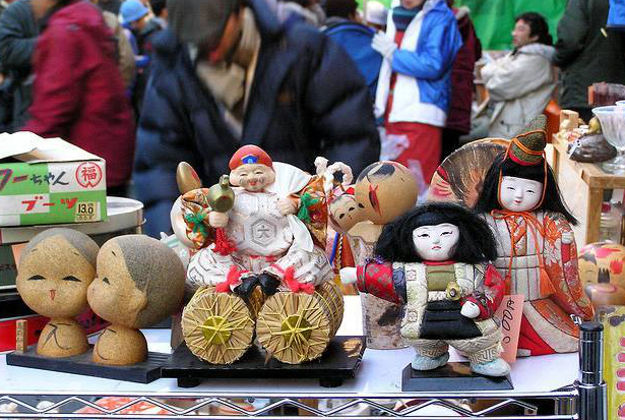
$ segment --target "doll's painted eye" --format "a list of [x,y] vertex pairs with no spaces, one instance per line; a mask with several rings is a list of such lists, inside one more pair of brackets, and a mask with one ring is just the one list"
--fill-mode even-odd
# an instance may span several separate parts
[[350,211],[350,212],[355,210],[355,207],[349,207],[348,211]]
[[442,231],[441,236],[446,236],[451,234],[453,232],[447,231],[443,232]]
[[339,219],[340,219],[344,218],[345,214],[343,213],[339,215]]
[[533,190],[529,189],[525,191],[528,193],[534,194],[536,192]]
[[418,237],[421,238],[428,238],[429,236],[430,235],[425,233],[423,234],[419,234]]
[[103,282],[109,285],[110,285],[110,282],[107,277],[104,277],[102,280]]
[[241,173],[240,176],[242,178],[247,177],[247,174],[245,173]]
[[261,171],[256,171],[255,174],[258,175],[263,175],[263,172]]
[[507,189],[510,190],[515,190],[515,188],[511,186],[508,186]]
[[364,204],[358,203],[358,207],[360,208],[364,208],[366,206],[362,205]]
[[67,281],[76,282],[81,282],[81,280],[75,277],[70,275],[63,278],[63,280]]
[[41,280],[45,280],[45,278],[43,276],[39,275],[35,275],[31,277],[27,280],[34,280],[32,281]]

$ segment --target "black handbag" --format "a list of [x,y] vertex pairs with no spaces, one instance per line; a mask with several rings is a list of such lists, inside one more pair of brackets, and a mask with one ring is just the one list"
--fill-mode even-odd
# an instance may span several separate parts
[[444,300],[438,301],[428,302],[424,315],[420,333],[420,338],[425,339],[440,339],[445,340],[468,339],[482,336],[481,332],[473,320],[466,317],[460,313],[461,307],[460,301]]

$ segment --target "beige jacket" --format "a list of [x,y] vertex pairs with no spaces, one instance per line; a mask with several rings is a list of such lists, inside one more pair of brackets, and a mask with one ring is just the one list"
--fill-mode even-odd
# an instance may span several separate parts
[[134,79],[135,75],[135,57],[131,46],[116,15],[107,11],[103,11],[103,17],[106,24],[111,30],[113,33],[117,42],[118,62],[118,67],[121,73],[125,88],[128,88]]
[[543,112],[550,99],[556,83],[554,70],[551,64],[551,60],[555,52],[555,48],[542,44],[534,43],[522,47],[518,50],[484,66],[481,72],[482,77],[489,94],[489,102],[493,112],[489,127],[489,137],[496,137],[511,138],[517,134],[534,118]]

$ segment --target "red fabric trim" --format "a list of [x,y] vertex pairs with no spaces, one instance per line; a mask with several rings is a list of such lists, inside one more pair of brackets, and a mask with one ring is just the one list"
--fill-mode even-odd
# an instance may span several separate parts
[[439,266],[452,265],[456,263],[456,262],[452,260],[449,260],[445,261],[423,261],[423,265],[424,264],[428,266]]
[[521,160],[512,154],[508,154],[508,158],[509,158],[516,163],[523,166],[536,166],[540,164],[542,162],[534,163],[529,163]]
[[217,284],[215,290],[219,293],[225,293],[230,292],[232,286],[238,283],[242,274],[244,270],[240,270],[234,265],[230,267],[230,268],[225,281]]
[[518,348],[530,350],[532,356],[545,355],[557,353],[538,335],[525,316],[523,316],[521,321],[519,341],[518,342]]
[[312,294],[315,292],[315,288],[313,284],[309,283],[302,283],[296,280],[295,279],[295,269],[292,265],[285,270],[284,275],[283,281],[292,292],[297,293],[302,292],[308,294]]

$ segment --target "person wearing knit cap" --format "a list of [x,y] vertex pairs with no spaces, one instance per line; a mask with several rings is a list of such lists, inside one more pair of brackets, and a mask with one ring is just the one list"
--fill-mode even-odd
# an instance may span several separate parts
[[507,294],[522,294],[525,300],[517,353],[522,356],[572,352],[577,351],[579,331],[569,315],[575,315],[589,321],[593,315],[593,308],[582,288],[578,273],[576,244],[571,226],[577,224],[576,220],[566,207],[561,197],[552,171],[545,159],[546,134],[544,129],[537,128],[512,139],[506,152],[496,158],[486,175],[483,188],[475,210],[482,213],[497,238],[498,256],[495,265],[507,282]]
[[241,144],[257,144],[278,160],[313,173],[315,156],[325,156],[334,161],[344,161],[357,172],[379,158],[379,139],[366,85],[344,50],[314,28],[300,24],[286,27],[279,22],[266,0],[168,0],[169,26],[154,41],[155,53],[138,130],[134,180],[138,197],[146,206],[146,233],[153,235],[170,230],[169,211],[178,194],[174,172],[179,161],[187,161],[194,167],[205,185],[213,185],[227,169],[230,157]]
[[305,193],[299,200],[296,195],[312,180],[310,175],[290,165],[274,161],[265,151],[256,145],[247,145],[240,148],[229,160],[230,182],[234,187],[234,207],[226,213],[211,210],[208,214],[208,223],[211,228],[224,229],[227,236],[235,245],[222,252],[217,246],[200,249],[190,261],[187,273],[187,280],[194,289],[204,286],[215,286],[218,292],[234,292],[245,297],[249,296],[258,285],[267,296],[279,290],[312,293],[315,286],[333,278],[333,273],[323,249],[314,244],[310,233],[301,219],[295,216],[306,203]]
[[392,138],[398,138],[399,154],[393,159],[410,169],[422,184],[428,184],[440,162],[442,130],[445,126],[451,98],[451,69],[457,53],[463,44],[454,15],[444,0],[402,0],[401,5],[394,8],[385,33],[378,32],[373,39],[372,48],[380,53],[384,59],[380,70],[375,101],[375,116],[383,120],[390,145]]

